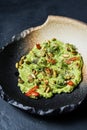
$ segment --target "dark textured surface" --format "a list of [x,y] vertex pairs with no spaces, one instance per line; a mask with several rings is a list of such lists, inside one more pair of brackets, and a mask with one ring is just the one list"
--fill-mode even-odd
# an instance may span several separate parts
[[[10,40],[12,36],[16,34],[21,32],[21,31],[30,27],[42,24],[45,20],[47,18],[48,14],[62,15],[74,18],[82,21],[87,22],[87,1],[85,0],[81,1],[83,0],[52,0],[54,1],[48,0],[30,0],[32,1],[26,0],[19,0],[21,1],[16,0],[12,1],[13,0],[0,0],[0,47],[7,44]],[[86,130],[87,128],[87,106],[86,102],[87,100],[81,105],[79,109],[74,112],[73,112],[70,114],[59,116],[55,118],[37,117],[30,115],[11,106],[5,102],[0,99],[0,130],[34,130],[32,129],[41,130],[59,130],[75,130],[79,129],[82,130]]]
[[[28,111],[26,112],[42,115],[50,115],[62,113],[69,112],[73,110],[79,105],[80,105],[82,101],[83,101],[87,94],[87,91],[86,82],[84,82],[84,80],[81,82],[77,89],[75,89],[72,93],[68,94],[64,93],[55,95],[54,97],[50,99],[40,98],[37,100],[35,100],[25,96],[25,95],[21,93],[20,89],[17,86],[18,75],[15,74],[18,73],[16,67],[15,69],[15,64],[20,58],[21,57],[25,54],[29,52],[31,44],[28,42],[26,42],[28,38],[28,34],[25,38],[20,38],[20,40],[17,40],[17,38],[7,46],[0,52],[0,62],[1,60],[0,67],[0,83],[3,89],[3,93],[2,91],[0,95],[2,97],[3,95],[3,99],[4,99],[9,103],[22,109]],[[5,91],[5,95],[4,93]],[[84,76],[84,73],[83,74]]]

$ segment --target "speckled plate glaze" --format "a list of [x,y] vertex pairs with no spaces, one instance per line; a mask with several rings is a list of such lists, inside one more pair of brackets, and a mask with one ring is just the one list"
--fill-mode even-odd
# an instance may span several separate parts
[[[75,109],[79,105],[80,105],[86,96],[87,94],[87,53],[86,55],[87,49],[87,26],[86,24],[69,18],[58,16],[48,16],[47,20],[46,21],[43,25],[25,30],[21,33],[17,35],[12,37],[12,42],[6,46],[0,49],[0,85],[1,83],[0,90],[0,96],[9,103],[30,113],[32,113],[40,115],[53,115],[61,113],[69,112]],[[83,79],[81,83],[79,85],[72,93],[68,94],[64,93],[60,94],[56,94],[53,98],[49,99],[45,99],[43,98],[35,100],[36,99],[31,99],[22,94],[17,84],[18,73],[16,68],[15,67],[15,63],[19,60],[21,56],[28,53],[36,43],[40,43],[46,40],[53,39],[51,38],[56,38],[66,43],[73,43],[77,47],[83,58],[84,63],[83,70]]]

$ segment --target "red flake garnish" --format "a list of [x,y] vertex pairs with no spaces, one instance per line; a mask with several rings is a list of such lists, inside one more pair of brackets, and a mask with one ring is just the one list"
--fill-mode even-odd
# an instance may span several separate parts
[[41,48],[40,44],[37,43],[36,45],[37,49],[41,49]]

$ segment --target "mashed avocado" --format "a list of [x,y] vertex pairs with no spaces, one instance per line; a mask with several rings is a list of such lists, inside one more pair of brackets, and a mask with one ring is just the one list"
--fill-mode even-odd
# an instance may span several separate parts
[[40,98],[38,97],[50,98],[55,94],[59,94],[63,92],[65,93],[69,93],[73,91],[76,86],[81,82],[82,76],[82,67],[83,63],[81,55],[77,52],[77,50],[74,45],[68,43],[64,44],[63,42],[59,41],[54,38],[55,39],[49,40],[51,41],[46,41],[41,44],[37,43],[30,52],[26,55],[22,57],[21,57],[20,61],[16,63],[16,68],[18,69],[19,75],[18,82],[18,86],[19,86],[21,91],[27,96],[31,97],[32,98]]

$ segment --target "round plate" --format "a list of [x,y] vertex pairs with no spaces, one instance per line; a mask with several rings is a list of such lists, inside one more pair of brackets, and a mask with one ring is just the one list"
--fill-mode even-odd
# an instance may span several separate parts
[[[0,93],[1,97],[7,101],[9,103],[17,107],[27,111],[31,113],[42,115],[49,115],[62,113],[67,112],[69,112],[73,110],[83,101],[86,96],[87,92],[87,57],[86,53],[87,49],[87,25],[83,23],[69,18],[58,16],[49,16],[45,23],[43,25],[33,28],[28,29],[24,31],[20,34],[16,36],[13,36],[12,41],[12,42],[5,47],[2,48],[0,52],[0,82],[1,86],[0,89]],[[50,99],[41,98],[36,100],[37,99],[32,99],[22,94],[18,86],[17,85],[18,73],[16,68],[15,67],[15,63],[19,61],[20,57],[28,53],[36,43],[41,43],[46,40],[52,39],[53,38],[57,38],[57,39],[66,43],[71,43],[75,45],[77,47],[83,58],[84,63],[83,68],[83,79],[81,83],[79,85],[72,93],[68,94],[64,93],[60,94],[56,94],[55,96]]]

